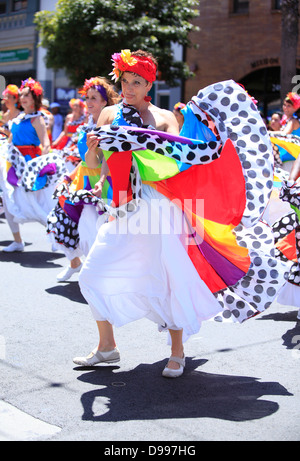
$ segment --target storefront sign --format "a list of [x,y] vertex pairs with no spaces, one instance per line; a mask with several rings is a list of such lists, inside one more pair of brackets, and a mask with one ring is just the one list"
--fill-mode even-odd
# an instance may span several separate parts
[[22,49],[8,50],[0,50],[0,63],[6,63],[18,61],[22,61],[27,60],[30,56],[30,51],[27,47]]
[[251,63],[251,65],[252,69],[269,66],[279,66],[279,59],[278,57],[276,58],[266,58],[260,59]]

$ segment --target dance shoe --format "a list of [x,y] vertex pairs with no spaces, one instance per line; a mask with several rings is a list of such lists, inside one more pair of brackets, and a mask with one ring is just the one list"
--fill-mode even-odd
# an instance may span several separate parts
[[120,361],[120,353],[117,347],[112,350],[107,352],[102,352],[96,349],[92,351],[90,355],[86,357],[75,357],[73,360],[74,363],[81,366],[93,366],[99,363],[112,363]]
[[185,357],[181,358],[173,356],[172,355],[169,359],[169,361],[173,361],[179,364],[180,365],[179,369],[171,369],[166,366],[163,371],[162,374],[162,376],[169,378],[175,378],[180,377],[183,373],[185,365]]
[[80,272],[81,268],[82,268],[82,264],[76,268],[71,268],[70,266],[66,268],[61,272],[57,275],[57,281],[59,281],[60,282],[69,280],[72,276],[74,274]]
[[14,241],[14,242],[9,245],[1,250],[4,252],[9,252],[7,253],[14,252],[23,252],[24,250],[24,244],[23,242],[19,243]]

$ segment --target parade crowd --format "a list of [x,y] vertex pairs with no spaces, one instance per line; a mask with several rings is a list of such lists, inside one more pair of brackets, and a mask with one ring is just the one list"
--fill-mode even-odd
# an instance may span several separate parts
[[[53,251],[62,251],[68,261],[64,270],[57,275],[57,282],[64,282],[79,272],[79,285],[100,331],[97,345],[90,354],[73,358],[79,367],[120,361],[120,353],[114,338],[114,328],[145,317],[155,323],[160,331],[166,330],[172,352],[161,375],[175,379],[183,374],[185,365],[184,342],[200,330],[202,322],[212,318],[220,322],[242,322],[259,314],[269,307],[275,299],[281,304],[295,307],[300,317],[300,124],[296,111],[300,110],[300,96],[290,91],[286,97],[281,111],[273,113],[270,122],[263,120],[254,100],[242,86],[232,80],[214,83],[202,89],[187,103],[177,102],[172,112],[155,106],[148,95],[157,76],[158,64],[152,54],[142,51],[123,50],[112,55],[113,67],[110,77],[87,76],[77,98],[69,101],[70,111],[63,120],[58,103],[45,100],[42,85],[30,76],[19,85],[9,84],[2,94],[2,114],[0,124],[0,203],[12,235],[12,242],[1,250],[8,253],[25,251],[20,225],[30,222],[39,222]],[[115,88],[118,83],[121,88],[120,94]]]

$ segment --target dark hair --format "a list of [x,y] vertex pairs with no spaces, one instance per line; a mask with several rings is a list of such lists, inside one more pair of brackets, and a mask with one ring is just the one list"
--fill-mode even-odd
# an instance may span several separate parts
[[156,59],[152,54],[152,53],[144,51],[139,49],[140,50],[134,51],[131,52],[132,56],[142,57],[146,57],[149,58],[153,62],[157,69],[158,67],[158,63]]
[[43,94],[39,95],[37,95],[32,91],[30,89],[34,102],[36,112],[37,111],[41,108],[42,104]]

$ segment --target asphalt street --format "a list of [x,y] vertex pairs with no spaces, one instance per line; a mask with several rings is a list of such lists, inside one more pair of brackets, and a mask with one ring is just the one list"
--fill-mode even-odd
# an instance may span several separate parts
[[11,242],[11,235],[3,214],[0,218],[0,271],[1,295],[0,320],[0,441],[102,441],[107,448],[117,441],[125,443],[144,441],[176,443],[180,441],[190,445],[203,441],[300,441],[300,324],[296,318],[297,310],[291,306],[284,307],[275,302],[266,312],[242,324],[222,324],[211,321],[205,322],[200,331],[185,344],[187,364],[184,376],[174,380],[163,378],[161,372],[169,354],[167,334],[158,332],[156,325],[144,319],[115,330],[117,343],[121,353],[121,360],[118,364],[81,368],[73,364],[72,357],[87,354],[97,345],[97,329],[89,308],[81,294],[78,285],[78,276],[67,282],[56,283],[56,275],[68,262],[61,252],[52,252],[43,227],[35,223],[23,225],[21,229],[26,245],[24,253],[5,254],[1,249]]

